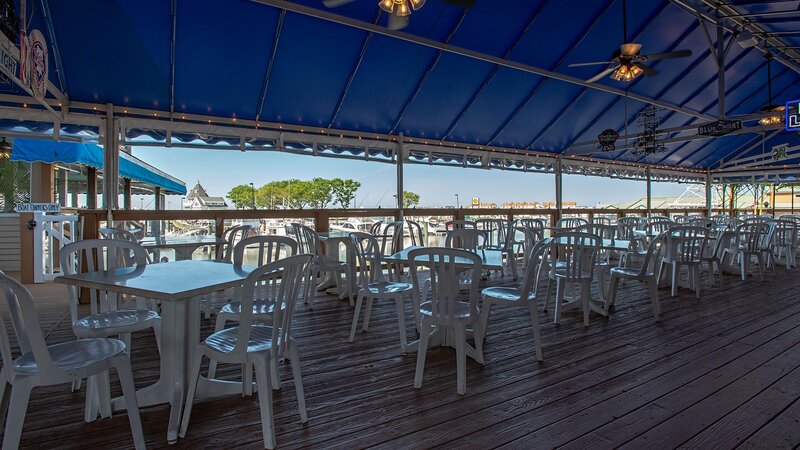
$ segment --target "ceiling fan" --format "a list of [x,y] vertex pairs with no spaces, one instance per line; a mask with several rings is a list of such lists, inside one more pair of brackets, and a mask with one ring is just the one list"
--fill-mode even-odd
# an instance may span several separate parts
[[[413,10],[415,11],[421,8],[426,2],[426,0],[380,0],[378,4],[382,10],[388,13],[387,28],[393,30],[399,30],[405,28],[409,23],[409,18]],[[356,0],[322,0],[323,5],[329,8],[333,8],[354,2]],[[473,6],[476,0],[442,0],[443,2],[452,4],[466,9]]]
[[[618,50],[612,53],[610,61],[591,62],[571,64],[567,67],[577,67],[595,65],[609,65],[608,68],[586,81],[588,82],[596,82],[608,75],[613,79],[618,81],[629,82],[640,75],[651,76],[658,75],[658,71],[645,65],[644,62],[686,57],[693,55],[691,50],[680,50],[671,52],[645,55],[639,54],[641,48],[641,44],[633,43],[623,43]],[[626,0],[622,0],[623,28],[623,41],[627,41]]]

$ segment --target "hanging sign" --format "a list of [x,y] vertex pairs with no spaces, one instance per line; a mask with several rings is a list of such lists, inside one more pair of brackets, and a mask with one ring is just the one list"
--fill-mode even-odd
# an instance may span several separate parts
[[619,134],[614,130],[609,128],[602,131],[598,136],[598,141],[601,147],[601,151],[611,151],[615,150],[615,143],[619,136]]
[[15,206],[16,212],[21,213],[41,212],[50,213],[59,213],[61,210],[61,205],[58,203],[26,203],[18,202]]
[[777,145],[772,147],[772,159],[776,161],[788,158],[787,157],[788,143]]
[[705,124],[698,127],[698,134],[704,136],[722,136],[734,131],[742,129],[742,120],[729,120],[723,119],[717,121]]
[[17,69],[19,65],[17,59],[12,56],[10,52],[1,45],[0,46],[0,68],[9,78],[13,79],[17,79]]
[[42,33],[35,29],[31,31],[28,44],[29,44],[28,58],[30,87],[35,97],[40,100],[46,97],[48,76],[48,55],[46,42]]
[[787,102],[785,112],[786,110],[786,120],[785,122],[787,131],[800,131],[800,100],[795,100]]
[[21,30],[19,40],[20,44],[19,59],[19,79],[22,83],[23,86],[30,87],[30,40],[28,35],[23,31]]

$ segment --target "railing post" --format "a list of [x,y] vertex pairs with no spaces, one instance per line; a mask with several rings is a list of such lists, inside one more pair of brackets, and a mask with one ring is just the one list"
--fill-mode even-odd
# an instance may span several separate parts
[[396,216],[396,220],[403,221],[404,194],[404,171],[403,173],[404,157],[403,133],[399,133],[398,140],[395,153],[397,174],[396,198],[397,200],[396,205],[397,211]]
[[329,216],[327,212],[320,209],[314,210],[314,223],[315,229],[318,233],[327,232],[329,231]]
[[[556,221],[562,217],[563,200],[562,181],[562,171],[561,158],[557,156],[555,164],[555,184],[556,206]],[[555,223],[553,221],[553,226]]]

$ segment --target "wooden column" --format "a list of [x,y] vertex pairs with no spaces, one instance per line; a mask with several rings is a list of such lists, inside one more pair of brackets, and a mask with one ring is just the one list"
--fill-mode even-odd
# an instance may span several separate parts
[[31,201],[49,203],[54,202],[55,195],[54,170],[52,164],[37,162],[31,163]]
[[57,187],[58,193],[58,201],[63,208],[68,206],[67,196],[68,186],[68,171],[61,169],[58,171],[62,175]]
[[124,178],[123,199],[123,207],[125,210],[129,210],[132,208],[131,203],[131,195],[132,191],[131,186],[131,180],[128,178]]
[[25,284],[30,284],[34,283],[34,260],[33,256],[34,252],[33,248],[34,238],[38,233],[37,229],[31,230],[27,230],[28,222],[33,219],[33,213],[19,213],[20,239],[20,281]]
[[87,209],[97,209],[97,169],[93,167],[87,167]]

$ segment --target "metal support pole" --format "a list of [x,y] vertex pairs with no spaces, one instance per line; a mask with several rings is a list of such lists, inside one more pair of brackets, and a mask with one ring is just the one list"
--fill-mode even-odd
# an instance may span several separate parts
[[719,22],[716,27],[717,35],[716,44],[716,55],[718,70],[718,114],[720,119],[724,119],[726,114],[725,103],[725,49],[724,30],[721,22]]
[[706,212],[707,217],[710,217],[712,214],[712,179],[710,171],[708,171],[706,177],[705,190]]
[[403,221],[404,217],[403,215],[404,199],[404,175],[403,171],[404,159],[403,132],[398,135],[398,143],[396,149],[397,185],[397,195],[396,193],[397,202],[396,206],[398,210],[397,216],[399,221]]
[[646,170],[646,206],[647,216],[649,217],[651,216],[652,202],[651,187],[652,182],[651,177],[651,169],[648,167]]
[[771,191],[771,198],[772,214],[773,218],[775,217],[776,203],[777,197],[776,188],[776,184],[772,182]]
[[107,111],[106,118],[104,140],[103,181],[103,207],[107,211],[109,227],[113,221],[112,210],[117,208],[118,186],[119,177],[118,164],[119,159],[118,148],[119,137],[116,132],[116,128],[114,119],[113,104],[107,102],[106,107]]
[[129,210],[132,208],[131,201],[132,192],[131,183],[131,178],[124,178],[123,183],[123,191],[124,189],[123,198],[123,206],[125,210]]
[[563,209],[562,175],[561,158],[557,156],[555,166],[555,190],[556,200],[557,220],[560,220],[562,217]]
[[791,188],[791,214],[794,214],[794,204],[795,194],[794,185],[792,185]]

